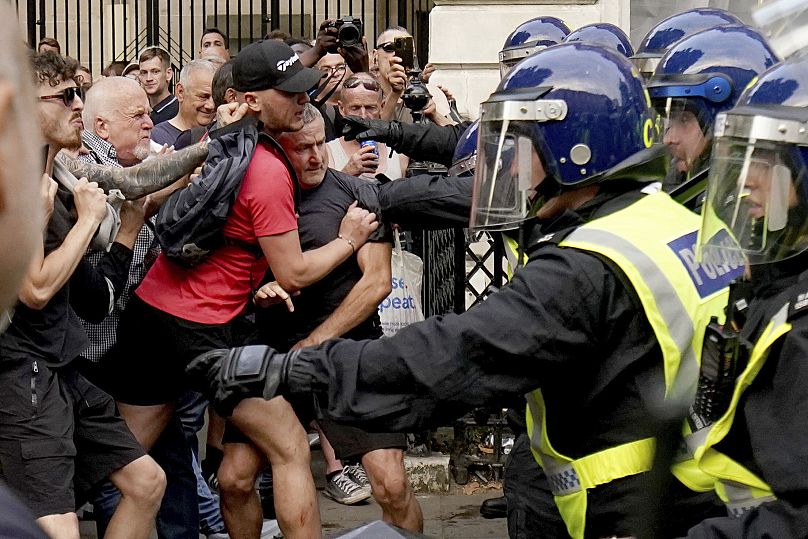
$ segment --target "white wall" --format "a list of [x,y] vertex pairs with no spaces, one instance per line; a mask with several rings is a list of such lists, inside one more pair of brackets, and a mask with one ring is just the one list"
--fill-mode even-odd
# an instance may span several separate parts
[[499,83],[498,53],[507,36],[522,22],[541,15],[555,16],[561,19],[572,29],[595,22],[610,22],[619,26],[628,32],[630,19],[629,0],[559,0],[554,2],[547,0],[522,0],[517,3],[498,0],[436,0],[436,6],[430,13],[430,60],[438,69],[430,82],[447,85],[455,95],[460,113],[473,119],[478,116],[479,103],[485,100]]

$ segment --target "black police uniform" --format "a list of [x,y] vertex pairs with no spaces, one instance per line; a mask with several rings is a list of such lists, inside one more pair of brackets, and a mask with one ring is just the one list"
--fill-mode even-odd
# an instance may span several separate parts
[[753,267],[753,294],[741,334],[741,340],[755,343],[771,318],[787,301],[791,303],[788,321],[793,328],[772,347],[762,369],[742,395],[730,433],[715,448],[763,479],[772,489],[778,501],[763,504],[739,518],[727,517],[707,520],[690,530],[688,537],[697,538],[730,537],[770,537],[785,538],[808,537],[808,405],[808,370],[805,365],[808,354],[808,305],[799,299],[808,291],[808,253],[774,264]]
[[[358,342],[343,340],[301,350],[288,370],[288,386],[293,392],[318,394],[319,405],[340,421],[359,422],[366,428],[407,431],[446,423],[468,410],[542,387],[555,449],[574,459],[626,442],[657,435],[656,424],[647,411],[655,380],[662,380],[662,353],[638,299],[624,274],[610,262],[592,253],[558,247],[556,243],[534,242],[527,265],[516,273],[509,285],[466,313],[433,318],[401,330],[394,339]],[[590,490],[586,536],[629,534],[642,527],[649,501],[646,476],[639,473]],[[557,237],[592,219],[623,209],[643,196],[637,189],[623,190],[604,184],[601,193],[576,211],[567,211],[552,222],[542,223],[541,233],[558,232]],[[694,503],[677,517],[666,519],[677,524],[662,535],[681,535],[694,523],[717,513],[712,496],[697,497],[680,486],[676,498]],[[676,504],[666,509],[674,513],[681,508]]]

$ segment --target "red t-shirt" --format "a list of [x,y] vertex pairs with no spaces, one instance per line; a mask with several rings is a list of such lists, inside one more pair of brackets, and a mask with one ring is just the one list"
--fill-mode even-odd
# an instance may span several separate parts
[[[161,253],[135,292],[147,304],[179,318],[206,324],[221,324],[230,321],[244,310],[253,288],[259,285],[267,269],[266,259],[236,245],[228,245],[215,250],[204,262],[192,268],[185,268],[173,262]],[[224,235],[258,246],[257,237],[276,235],[297,229],[292,179],[283,159],[271,145],[260,142],[243,178],[238,195],[224,228]]]

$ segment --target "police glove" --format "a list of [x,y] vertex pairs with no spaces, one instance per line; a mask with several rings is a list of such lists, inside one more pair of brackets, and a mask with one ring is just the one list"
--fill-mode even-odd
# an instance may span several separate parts
[[195,358],[185,369],[191,379],[193,387],[206,395],[210,400],[217,413],[224,417],[230,417],[238,403],[247,398],[258,397],[268,400],[280,394],[285,390],[288,371],[297,352],[282,354],[266,346],[247,346],[230,349],[218,349],[207,352]]
[[371,119],[364,119],[353,116],[346,116],[343,123],[342,134],[346,140],[356,140],[360,142],[367,140],[371,140],[384,143],[395,149],[403,141],[403,130],[400,122]]

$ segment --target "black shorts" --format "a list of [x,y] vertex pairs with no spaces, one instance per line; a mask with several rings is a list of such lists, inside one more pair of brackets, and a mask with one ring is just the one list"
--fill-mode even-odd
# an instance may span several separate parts
[[[315,417],[324,434],[333,448],[337,459],[344,460],[360,459],[366,453],[380,449],[407,449],[406,433],[385,433],[369,432],[357,427],[339,423],[325,417],[318,417],[314,411],[314,407],[308,399],[295,399],[290,402],[299,420],[306,427]],[[223,443],[250,443],[250,439],[234,425],[228,421],[225,428]]]
[[118,402],[140,406],[164,404],[174,401],[190,389],[184,369],[189,362],[202,353],[218,348],[230,348],[247,344],[251,341],[251,325],[240,317],[226,324],[203,324],[182,319],[155,308],[134,294],[121,316],[116,344],[104,360],[102,371],[103,385]]
[[112,398],[87,380],[70,365],[53,371],[40,361],[35,364],[31,359],[4,359],[0,367],[0,447],[0,475],[37,517],[72,512],[87,499],[91,491],[113,472],[146,454],[119,414]]

